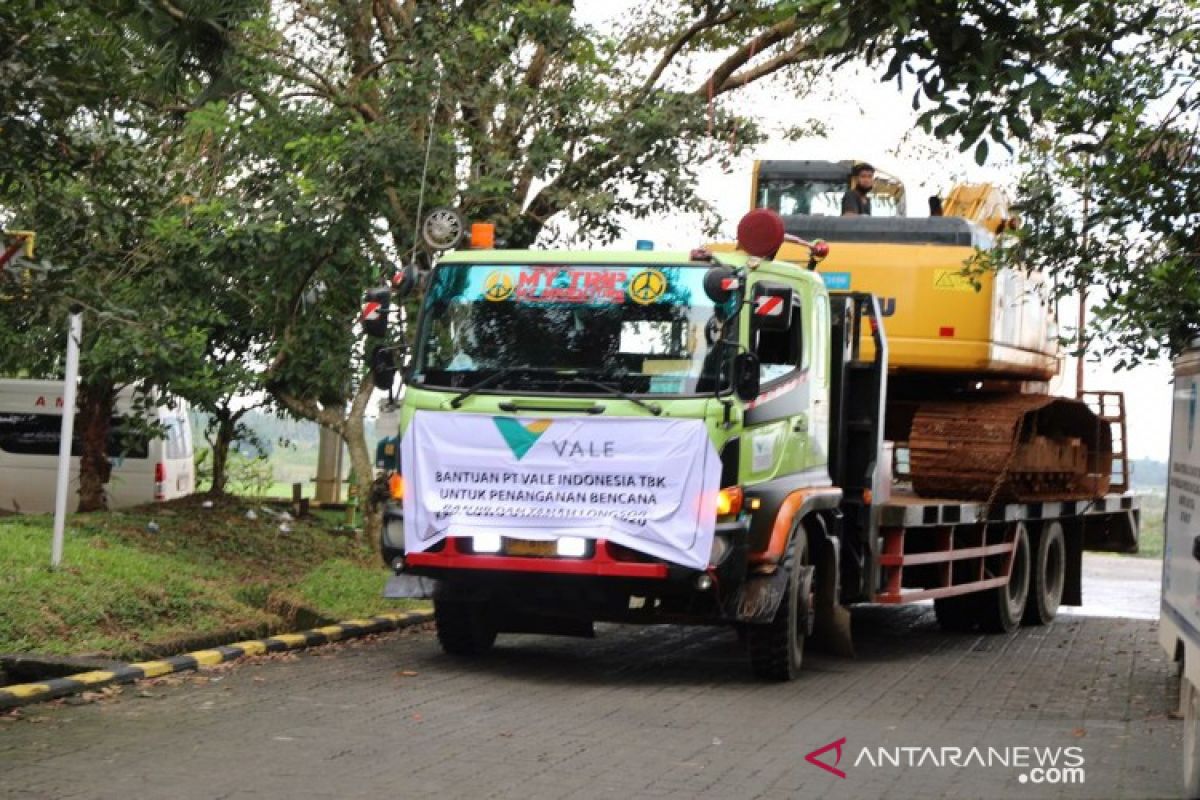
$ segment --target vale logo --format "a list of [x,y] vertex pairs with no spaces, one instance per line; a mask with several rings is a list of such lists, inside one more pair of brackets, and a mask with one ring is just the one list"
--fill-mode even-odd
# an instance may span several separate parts
[[552,419],[538,419],[525,423],[509,417],[493,417],[494,423],[517,460],[521,460],[552,424]]

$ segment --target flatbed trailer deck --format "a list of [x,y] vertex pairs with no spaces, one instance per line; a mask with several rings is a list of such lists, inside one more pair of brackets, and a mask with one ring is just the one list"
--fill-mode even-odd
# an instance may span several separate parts
[[878,577],[872,603],[895,604],[950,597],[1005,585],[1009,578],[1018,524],[1032,537],[1039,537],[1043,526],[1056,522],[1061,528],[1067,553],[1063,604],[1078,605],[1081,599],[1078,553],[1085,549],[1136,553],[1140,506],[1137,496],[1131,493],[1113,494],[1089,500],[1042,500],[1034,502],[992,503],[920,497],[903,485],[878,507]]

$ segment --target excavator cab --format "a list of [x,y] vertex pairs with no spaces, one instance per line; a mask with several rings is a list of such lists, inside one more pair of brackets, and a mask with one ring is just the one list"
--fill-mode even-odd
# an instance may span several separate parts
[[[756,161],[752,181],[751,208],[770,208],[785,217],[795,215],[840,216],[842,196],[850,186],[850,175],[855,161],[767,161]],[[905,188],[898,178],[877,169],[872,193],[872,215],[882,217],[903,217],[906,212]]]

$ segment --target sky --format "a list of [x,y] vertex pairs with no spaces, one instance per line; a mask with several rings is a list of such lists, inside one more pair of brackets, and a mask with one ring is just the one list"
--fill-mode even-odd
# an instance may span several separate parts
[[[956,146],[941,143],[918,131],[911,93],[878,81],[879,70],[849,64],[833,75],[813,80],[811,93],[803,98],[778,86],[755,86],[736,98],[745,113],[757,118],[768,139],[734,162],[728,172],[714,166],[701,169],[700,195],[723,216],[722,238],[732,238],[738,220],[749,208],[750,179],[754,159],[862,159],[902,179],[907,189],[909,216],[927,214],[925,198],[933,194],[944,196],[956,182],[988,182],[1011,188],[1017,175],[1011,162],[994,154],[983,167],[976,165],[972,152],[959,153]],[[1116,371],[1111,362],[1085,363],[1085,389],[1125,392],[1129,456],[1166,461],[1168,457],[1171,402],[1171,370],[1168,362],[1147,364],[1131,370]],[[683,216],[625,221],[624,235],[613,244],[614,248],[632,249],[638,239],[651,239],[658,248],[689,248],[705,242],[699,219]],[[633,4],[618,1],[580,3],[581,17],[599,26]],[[781,133],[793,126],[803,126],[817,118],[825,127],[825,136],[788,141]],[[1075,361],[1069,358],[1051,388],[1055,394],[1075,394]],[[1063,330],[1076,327],[1077,302],[1064,302],[1058,312]]]

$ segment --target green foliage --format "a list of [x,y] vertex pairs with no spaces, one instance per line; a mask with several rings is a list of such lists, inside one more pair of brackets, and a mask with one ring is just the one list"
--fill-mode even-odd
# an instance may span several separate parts
[[229,473],[229,491],[235,494],[252,497],[264,497],[274,482],[273,466],[268,456],[263,454],[249,455],[235,449],[230,455],[227,466]]
[[381,582],[385,576],[385,570],[365,570],[362,565],[343,559],[332,559],[321,564],[306,575],[295,587],[296,593],[311,607],[320,609],[333,618],[342,619],[394,610],[396,603],[383,599],[381,592]]
[[994,264],[1036,270],[1048,276],[1056,297],[1065,297],[1086,289],[1095,308],[1086,337],[1096,345],[1091,351],[1115,357],[1120,368],[1176,353],[1200,332],[1200,168],[1197,156],[1200,115],[1200,42],[1193,33],[1200,24],[1200,6],[1189,4],[1149,35],[1124,41],[1108,59],[1073,77],[1071,92],[1043,116],[1038,137],[1024,154],[1026,168],[1019,189],[1023,227],[994,257]]
[[[298,605],[322,619],[343,619],[397,608],[379,597],[386,572],[369,546],[330,533],[340,517],[295,521],[292,532],[281,536],[276,522],[263,512],[255,522],[245,519],[245,505],[220,500],[214,509],[201,509],[196,502],[170,508],[76,517],[69,523],[62,570],[48,569],[51,528],[49,516],[0,519],[0,547],[7,565],[0,578],[0,651],[36,651],[72,654],[98,653],[118,658],[136,658],[174,641],[223,631],[284,630],[295,628],[291,614]],[[145,530],[150,519],[161,525],[155,534]]]
[[133,657],[152,643],[228,626],[267,623],[267,615],[241,605],[230,594],[230,586],[222,586],[213,571],[169,556],[146,552],[134,546],[81,532],[66,537],[64,570],[52,571],[48,567],[50,534],[49,522],[29,522],[0,521],[0,543],[9,566],[0,578],[0,600],[7,612],[0,616],[0,649],[7,651],[43,651],[63,653],[104,653],[119,657]]
[[[811,70],[864,57],[928,109],[924,122],[985,161],[994,144],[1047,136],[1075,153],[1058,131],[1093,133],[1088,119],[1120,128],[1152,105],[1124,104],[1119,89],[1152,99],[1155,74],[1130,72],[1140,56],[1188,48],[1182,37],[1195,3],[1174,0],[1161,11],[1147,1],[1047,0],[1031,4],[1014,0],[783,0],[677,0],[644,4],[603,28],[588,27],[572,4],[550,0],[362,4],[348,0],[205,0],[189,3],[48,4],[19,0],[0,9],[0,124],[6,136],[0,167],[0,223],[38,230],[43,256],[66,269],[27,303],[0,303],[0,371],[53,375],[60,369],[65,306],[74,301],[87,307],[84,373],[114,383],[151,382],[212,415],[217,439],[241,436],[233,397],[264,394],[293,415],[319,421],[348,440],[358,474],[369,480],[370,451],[362,440],[361,420],[369,388],[356,324],[362,291],[419,257],[413,235],[420,216],[434,205],[455,205],[469,220],[490,219],[510,247],[575,235],[606,242],[620,235],[620,219],[685,210],[715,221],[696,184],[701,164],[725,163],[758,142],[757,125],[736,102],[742,88],[772,77],[802,93]],[[1105,320],[1114,330],[1154,310],[1149,289],[1187,279],[1162,253],[1197,251],[1178,236],[1146,258],[1167,266],[1145,271],[1145,291],[1125,292]],[[1129,223],[1160,228],[1166,216]],[[1103,199],[1105,214],[1131,211]],[[1114,181],[1131,164],[1112,160]],[[1184,333],[1174,329],[1156,341],[1173,342]],[[1137,198],[1162,190],[1150,180]],[[1162,71],[1166,57],[1147,61]]]

